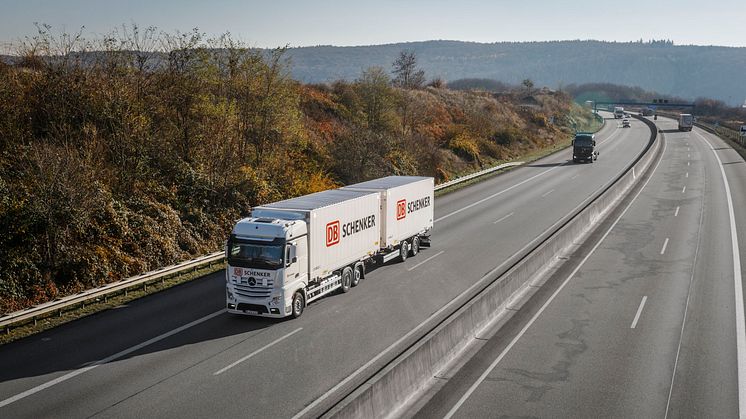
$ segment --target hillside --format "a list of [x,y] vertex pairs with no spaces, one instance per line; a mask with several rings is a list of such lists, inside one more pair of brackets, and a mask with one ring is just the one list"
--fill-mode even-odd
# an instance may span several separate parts
[[428,41],[382,45],[351,47],[317,46],[289,49],[288,54],[292,61],[292,73],[296,79],[306,82],[325,82],[340,79],[353,80],[363,68],[375,65],[388,68],[400,50],[414,50],[425,73],[449,80],[472,78],[492,79],[518,85],[523,79],[530,78],[538,85],[557,87],[562,85],[600,82],[634,86],[664,94],[686,98],[709,97],[740,105],[746,97],[746,48],[737,48],[710,46],[676,46],[666,42],[637,43],[616,43],[596,41],[578,41],[477,43],[453,41]]
[[45,40],[14,65],[0,64],[0,232],[0,313],[8,312],[220,249],[234,221],[259,204],[391,174],[434,176],[439,181],[489,165],[566,144],[571,135],[569,115],[579,120],[591,114],[573,103],[568,95],[547,90],[519,91],[497,95],[432,87],[397,88],[384,70],[374,67],[358,73],[354,82],[339,81],[326,85],[302,84],[290,77],[280,50],[269,56],[225,42],[235,48],[209,48],[199,36],[189,40],[190,47],[171,50],[162,66],[148,67],[148,57],[129,50],[100,50],[94,55],[64,55],[43,48],[56,43]]

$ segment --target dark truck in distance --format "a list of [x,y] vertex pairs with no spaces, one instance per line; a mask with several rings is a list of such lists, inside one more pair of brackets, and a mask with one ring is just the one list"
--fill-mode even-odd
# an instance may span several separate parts
[[590,133],[578,132],[572,142],[573,154],[573,162],[576,163],[580,161],[590,161],[591,163],[598,158],[599,152],[594,150],[596,143],[594,138],[594,134]]

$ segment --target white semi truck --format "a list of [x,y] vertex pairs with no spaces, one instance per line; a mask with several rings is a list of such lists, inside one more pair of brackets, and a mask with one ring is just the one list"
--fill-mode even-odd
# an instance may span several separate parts
[[694,117],[690,114],[681,114],[679,115],[678,124],[678,130],[681,131],[691,131],[693,127]]
[[615,107],[614,110],[614,118],[617,119],[623,118],[625,114],[624,109],[623,107]]
[[392,176],[255,207],[249,217],[241,220],[234,226],[226,247],[227,266],[226,275],[226,305],[229,313],[273,317],[300,316],[307,304],[337,290],[347,292],[365,277],[367,265],[372,262],[383,263],[397,258],[403,261],[419,252],[421,245],[429,246],[434,216],[434,179],[430,177]]

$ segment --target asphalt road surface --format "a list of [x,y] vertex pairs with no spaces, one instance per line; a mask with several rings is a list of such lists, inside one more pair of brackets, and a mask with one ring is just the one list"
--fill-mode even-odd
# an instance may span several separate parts
[[[472,358],[456,372],[416,415],[423,418],[532,417],[617,418],[739,417],[739,402],[744,404],[743,370],[746,359],[743,346],[743,285],[738,283],[741,272],[738,249],[746,249],[746,214],[738,210],[746,206],[746,165],[741,157],[717,137],[696,128],[691,132],[678,132],[674,121],[660,119],[657,123],[664,131],[666,149],[659,165],[635,199],[629,199],[606,224],[549,282],[553,285],[532,300]],[[732,221],[723,176],[725,174],[730,188],[734,210]],[[731,240],[733,228],[737,230],[739,242],[735,251]],[[742,404],[740,417],[746,417]]]
[[[601,158],[594,164],[572,164],[570,149],[436,199],[433,246],[403,263],[392,263],[377,269],[348,294],[330,296],[310,305],[300,319],[282,321],[225,314],[224,272],[218,273],[134,302],[4,346],[0,347],[0,417],[13,418],[64,417],[293,417],[364,366],[371,363],[451,301],[619,174],[643,149],[649,138],[649,128],[634,119],[631,128],[621,129],[613,118],[596,137]],[[685,243],[673,242],[667,258],[686,253]],[[612,316],[627,323],[626,311]],[[642,325],[648,326],[650,311],[646,311]],[[650,289],[651,309],[658,306]],[[680,217],[691,217],[688,205]],[[585,334],[589,326],[582,323],[580,331]],[[675,308],[665,313],[677,316]]]

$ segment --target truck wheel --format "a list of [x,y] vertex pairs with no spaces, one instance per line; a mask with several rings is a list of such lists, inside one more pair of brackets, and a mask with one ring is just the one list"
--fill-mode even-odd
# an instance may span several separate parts
[[400,245],[400,255],[399,255],[401,262],[405,262],[407,258],[409,251],[409,247],[407,242],[403,241]]
[[419,251],[420,245],[420,240],[418,236],[414,236],[416,237],[413,237],[411,243],[411,247],[409,251],[409,256],[413,256],[412,257],[416,256]]
[[357,286],[359,284],[362,277],[362,266],[358,265],[353,268],[353,273],[351,285],[353,287]]
[[352,281],[353,273],[352,269],[349,267],[345,267],[342,272],[341,285],[341,289],[342,293],[346,293],[350,290]]
[[303,312],[305,305],[305,300],[303,295],[299,290],[293,295],[292,306],[292,318],[296,318],[300,317]]

